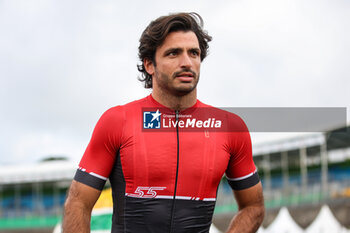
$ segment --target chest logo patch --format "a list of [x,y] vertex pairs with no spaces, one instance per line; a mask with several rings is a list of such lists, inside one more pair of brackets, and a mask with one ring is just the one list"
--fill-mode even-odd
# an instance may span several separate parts
[[161,128],[161,114],[158,108],[158,110],[154,112],[151,111],[147,111],[143,112],[143,128],[146,129],[157,129]]

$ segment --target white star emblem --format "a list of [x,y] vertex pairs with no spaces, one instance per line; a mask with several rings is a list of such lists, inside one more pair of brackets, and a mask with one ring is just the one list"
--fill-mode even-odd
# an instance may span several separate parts
[[155,113],[151,113],[151,114],[153,117],[151,121],[152,123],[156,118],[158,122],[159,120],[159,116],[162,114],[159,112],[159,108]]

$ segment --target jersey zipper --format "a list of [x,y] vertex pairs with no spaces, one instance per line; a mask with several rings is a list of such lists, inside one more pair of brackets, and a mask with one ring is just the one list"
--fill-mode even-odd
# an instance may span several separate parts
[[172,233],[174,230],[174,224],[175,206],[176,199],[177,185],[178,179],[179,161],[179,128],[178,124],[179,116],[179,112],[177,109],[175,112],[176,126],[177,144],[177,157],[176,172],[175,183],[173,199],[171,213],[170,231],[170,233]]

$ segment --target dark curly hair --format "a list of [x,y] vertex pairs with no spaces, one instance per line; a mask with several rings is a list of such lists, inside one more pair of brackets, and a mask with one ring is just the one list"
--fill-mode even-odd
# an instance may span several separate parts
[[213,39],[207,32],[203,30],[203,20],[199,14],[193,12],[189,13],[181,13],[171,14],[167,16],[162,16],[151,22],[147,27],[142,34],[140,39],[139,52],[138,56],[142,64],[137,65],[138,70],[142,73],[138,80],[144,83],[144,88],[152,88],[152,76],[146,72],[144,64],[144,59],[149,59],[156,66],[155,57],[156,49],[161,46],[165,39],[168,34],[172,32],[179,31],[193,31],[196,35],[199,42],[201,53],[201,62],[207,55],[209,46],[208,43]]

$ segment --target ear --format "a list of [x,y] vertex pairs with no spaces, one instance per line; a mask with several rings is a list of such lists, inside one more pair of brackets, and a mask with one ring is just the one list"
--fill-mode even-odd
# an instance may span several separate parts
[[146,72],[150,75],[153,75],[155,71],[155,68],[153,62],[147,58],[145,58],[144,61],[143,61]]

